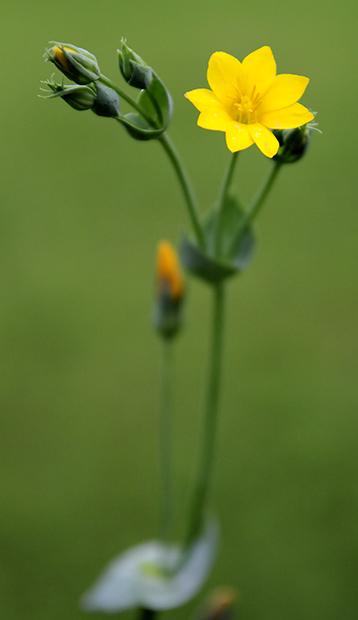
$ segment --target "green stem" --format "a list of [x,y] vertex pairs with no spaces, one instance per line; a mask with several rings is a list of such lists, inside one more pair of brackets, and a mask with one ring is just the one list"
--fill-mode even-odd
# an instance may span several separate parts
[[235,152],[231,158],[223,179],[215,209],[214,213],[215,221],[215,231],[214,254],[215,258],[220,258],[221,248],[221,230],[223,214],[223,209],[228,191],[231,184],[233,175],[239,152]]
[[205,241],[201,224],[200,223],[199,212],[195,195],[188,175],[182,163],[179,155],[167,134],[165,132],[157,139],[162,145],[172,163],[183,191],[186,202],[188,207],[189,213],[198,243],[202,249],[205,249]]
[[[195,195],[188,175],[181,160],[179,155],[165,131],[158,139],[164,148],[172,163],[183,191],[185,199],[187,203],[192,224],[199,244],[202,249],[205,249],[205,241],[199,217],[199,212]],[[117,94],[134,108],[151,126],[156,128],[155,122],[147,114],[136,101],[126,93],[107,77],[101,74],[99,82],[113,89]]]
[[279,162],[273,162],[273,166],[270,170],[254,197],[247,211],[242,220],[239,228],[234,238],[230,249],[229,256],[233,256],[245,231],[255,218],[262,206],[268,194],[271,189],[281,167],[283,163]]
[[202,451],[200,457],[197,477],[194,488],[194,493],[192,499],[189,527],[186,543],[189,546],[201,532],[204,522],[206,503],[211,480],[215,448],[215,443],[217,424],[219,395],[221,380],[224,324],[224,295],[225,291],[223,283],[217,283],[214,288],[213,320],[212,329],[212,339],[209,366],[208,381],[205,402],[204,416],[205,414]]
[[173,344],[171,339],[163,339],[163,346],[162,376],[161,389],[161,403],[159,440],[160,444],[160,455],[162,478],[162,503],[161,526],[160,530],[162,539],[166,541],[169,540],[172,533],[173,513],[173,494],[172,449],[172,443],[171,438],[172,432],[172,392]]
[[108,78],[102,74],[98,81],[116,91],[119,96],[133,107],[152,127],[155,127],[155,123],[153,121],[146,113],[137,102],[124,91]]
[[138,620],[154,620],[155,617],[157,613],[155,610],[153,610],[146,608],[141,608],[139,609]]

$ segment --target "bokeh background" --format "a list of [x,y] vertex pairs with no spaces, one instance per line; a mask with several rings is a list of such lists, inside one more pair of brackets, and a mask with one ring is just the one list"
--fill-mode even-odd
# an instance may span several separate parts
[[[162,0],[29,2],[0,0],[1,62],[0,349],[0,546],[0,616],[7,620],[77,620],[85,617],[77,601],[113,556],[131,545],[156,536],[158,524],[157,401],[160,370],[160,346],[150,327],[156,242],[165,237],[175,243],[189,224],[182,197],[169,162],[158,144],[134,142],[115,121],[74,111],[62,101],[37,99],[39,80],[49,78],[53,68],[41,58],[48,39],[71,42],[94,52],[104,73],[120,83],[115,52],[121,36],[151,64],[169,87],[176,107],[169,133],[184,157],[204,209],[212,203],[229,156],[222,134],[196,128],[196,110],[182,97],[185,91],[206,85],[207,58],[221,49],[241,58],[264,44],[272,46],[280,73],[299,73],[312,79],[301,102],[318,112],[322,135],[315,134],[307,158],[283,171],[256,225],[258,249],[250,270],[230,284],[224,380],[217,461],[211,503],[222,525],[221,551],[205,591],[184,608],[166,613],[169,620],[192,617],[212,587],[225,584],[237,587],[241,597],[237,617],[243,620],[354,620],[358,613],[358,576],[357,253],[357,83],[356,3],[321,0],[295,3],[282,0],[166,2]],[[177,384],[175,434],[180,519],[184,514],[198,437],[210,314],[210,290],[192,279],[188,284],[186,328],[177,345],[176,368]],[[234,180],[244,199],[248,199],[270,163],[253,147],[243,154]]]

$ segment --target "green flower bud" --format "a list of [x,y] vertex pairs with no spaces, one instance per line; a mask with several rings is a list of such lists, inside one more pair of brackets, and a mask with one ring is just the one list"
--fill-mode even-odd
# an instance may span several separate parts
[[95,85],[97,92],[97,99],[95,104],[92,109],[94,113],[100,116],[105,117],[112,117],[117,118],[119,115],[120,106],[120,102],[118,94],[111,88],[97,82]]
[[179,265],[179,262],[175,251],[171,244],[163,240],[158,246],[157,259],[157,275],[156,298],[153,316],[153,321],[156,331],[165,339],[170,339],[176,335],[182,325],[182,304],[184,296],[184,282]]
[[122,37],[121,42],[121,50],[117,50],[119,61],[119,67],[122,75],[126,82],[132,86],[139,89],[144,89],[148,88],[152,80],[152,69],[144,62],[142,58],[138,55],[126,45],[126,41]]
[[312,127],[309,125],[302,125],[304,126],[292,129],[278,130],[274,130],[273,132],[280,144],[277,154],[272,158],[283,163],[294,163],[303,157],[309,146],[311,138],[311,131]]
[[84,85],[97,80],[101,74],[96,57],[84,49],[68,44],[54,42],[53,46],[46,50],[44,55],[45,59],[53,62],[58,69],[67,77],[78,84]]
[[80,111],[86,110],[94,108],[97,102],[97,92],[94,84],[82,85],[74,85],[66,86],[62,84],[59,84],[53,81],[48,80],[42,83],[46,84],[53,92],[45,91],[47,94],[42,97],[47,98],[51,98],[60,97],[73,108]]
[[86,85],[73,85],[67,86],[63,84],[59,84],[54,81],[47,80],[43,82],[50,88],[52,92],[47,91],[43,98],[49,98],[60,97],[73,108],[81,111],[90,109],[96,114],[103,117],[112,117],[117,118],[119,115],[120,101],[117,93],[112,89],[99,83],[94,83]]

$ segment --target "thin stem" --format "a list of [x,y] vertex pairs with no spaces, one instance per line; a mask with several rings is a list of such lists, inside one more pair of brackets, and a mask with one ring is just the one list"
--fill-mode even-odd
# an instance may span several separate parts
[[255,195],[249,207],[233,240],[229,254],[231,257],[235,252],[245,231],[257,215],[274,183],[282,164],[281,162],[274,162],[272,167],[267,175],[267,176]]
[[196,237],[199,244],[202,249],[205,249],[205,241],[201,224],[200,223],[199,212],[195,195],[188,175],[182,163],[179,155],[165,131],[158,139],[161,144],[168,155],[172,163],[183,191],[186,202],[188,207],[189,213]]
[[154,620],[155,617],[157,613],[156,611],[151,609],[145,608],[141,608],[139,609],[138,620]]
[[174,509],[173,502],[174,489],[173,488],[172,455],[172,381],[173,359],[173,345],[172,340],[163,340],[163,352],[162,371],[161,394],[160,429],[159,435],[160,449],[160,455],[162,478],[162,503],[161,526],[160,530],[162,539],[166,541],[169,540],[172,533],[172,526]]
[[190,545],[202,530],[204,520],[206,503],[208,493],[212,475],[217,424],[219,396],[221,380],[224,324],[224,295],[225,291],[223,282],[215,285],[214,290],[213,318],[212,329],[212,339],[209,366],[208,381],[205,401],[203,441],[198,470],[192,501],[188,534],[186,544]]
[[234,153],[233,153],[223,179],[219,194],[218,200],[216,204],[214,217],[216,221],[215,226],[215,235],[214,252],[214,256],[218,258],[220,257],[221,249],[220,245],[221,237],[221,229],[223,213],[223,209],[228,191],[231,184],[234,171],[237,160],[238,159],[239,151]]
[[156,127],[154,122],[141,107],[137,102],[124,91],[108,78],[102,74],[98,81],[116,91],[119,96],[133,107],[151,126]]
[[[179,155],[165,131],[158,139],[164,148],[172,163],[183,191],[196,237],[201,248],[205,249],[205,242],[199,216],[199,212],[195,195],[188,175],[184,167]],[[99,82],[113,89],[117,94],[134,108],[152,127],[156,127],[155,122],[146,113],[139,104],[107,77],[101,74]]]

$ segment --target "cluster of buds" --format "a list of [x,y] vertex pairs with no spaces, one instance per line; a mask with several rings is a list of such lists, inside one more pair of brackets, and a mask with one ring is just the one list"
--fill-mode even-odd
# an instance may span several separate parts
[[153,316],[154,327],[163,338],[169,339],[177,334],[182,325],[182,304],[184,296],[184,280],[180,268],[178,259],[175,251],[171,244],[166,241],[163,241],[158,245],[157,258],[156,291],[156,297]]
[[44,97],[51,98],[60,97],[74,109],[80,111],[91,110],[99,116],[115,118],[119,117],[120,102],[117,93],[112,89],[98,82],[101,75],[96,57],[85,49],[68,44],[54,43],[45,53],[45,59],[50,61],[67,77],[76,84],[68,85],[60,84],[51,79],[43,82],[50,89]]
[[[52,62],[63,75],[73,81],[76,85],[69,86],[57,83],[52,80],[44,82],[50,89],[44,97],[60,97],[73,108],[81,111],[90,109],[98,115],[112,117],[119,121],[133,138],[140,140],[148,140],[159,137],[166,129],[170,121],[172,113],[172,103],[170,95],[163,83],[150,66],[137,54],[127,46],[126,41],[122,37],[121,42],[121,47],[118,51],[119,70],[127,84],[141,91],[136,102],[101,74],[96,57],[86,50],[72,44],[53,42],[44,55],[46,61]],[[119,113],[119,99],[118,92],[136,111],[123,115]]]

